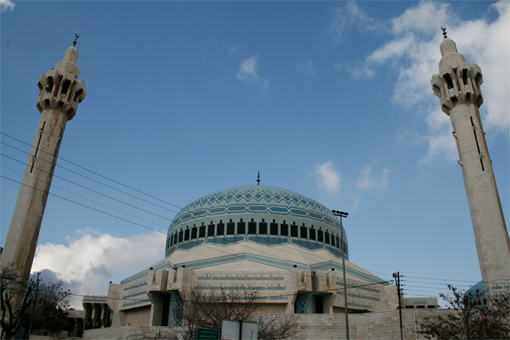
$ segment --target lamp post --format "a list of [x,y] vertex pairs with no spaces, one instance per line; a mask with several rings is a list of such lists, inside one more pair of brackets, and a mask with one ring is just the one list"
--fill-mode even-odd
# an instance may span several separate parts
[[[350,339],[349,334],[348,310],[347,303],[347,294],[346,281],[345,258],[345,250],[346,252],[345,246],[342,252],[343,281],[344,287],[344,307],[345,315],[346,335],[346,339],[348,340]],[[340,217],[340,221],[342,236],[341,241],[342,239],[342,244],[345,244],[344,239],[344,233],[342,221],[342,217],[347,217],[349,213],[333,210],[332,211],[332,212],[335,216]]]
[[401,294],[401,289],[400,276],[399,272],[394,272],[393,275],[393,277],[396,281],[398,297],[398,299],[399,307],[398,305],[399,313],[400,328],[401,340],[403,340],[404,339],[403,334],[402,317],[402,313]]

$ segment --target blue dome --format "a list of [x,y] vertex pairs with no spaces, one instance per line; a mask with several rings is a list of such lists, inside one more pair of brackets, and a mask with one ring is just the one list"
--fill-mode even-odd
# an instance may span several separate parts
[[[199,239],[203,237],[216,237],[230,235],[246,235],[255,234],[259,237],[283,236],[299,238],[318,243],[325,243],[327,234],[327,246],[332,245],[347,254],[347,239],[343,228],[338,218],[334,216],[330,210],[316,201],[285,189],[266,185],[245,185],[223,190],[203,197],[190,203],[177,214],[169,227],[167,239],[167,255],[170,248],[177,243]],[[183,236],[177,236],[180,231]]]

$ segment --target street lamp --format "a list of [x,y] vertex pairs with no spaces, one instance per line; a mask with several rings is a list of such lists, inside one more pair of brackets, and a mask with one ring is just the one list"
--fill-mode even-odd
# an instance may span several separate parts
[[[345,250],[346,252],[345,246],[342,252],[343,275],[344,291],[344,307],[345,315],[346,335],[346,339],[349,340],[349,327],[348,318],[347,295],[346,278],[345,261]],[[342,219],[344,217],[346,218],[348,215],[348,213],[335,210],[332,210],[332,212],[335,216],[340,217],[340,221],[342,237],[342,244],[345,244],[344,239],[344,232],[343,228]]]
[[398,305],[399,312],[400,330],[401,336],[401,340],[403,340],[404,339],[403,334],[402,317],[402,313],[401,294],[401,289],[400,276],[399,272],[394,272],[393,275],[393,277],[396,281],[398,297],[399,307]]

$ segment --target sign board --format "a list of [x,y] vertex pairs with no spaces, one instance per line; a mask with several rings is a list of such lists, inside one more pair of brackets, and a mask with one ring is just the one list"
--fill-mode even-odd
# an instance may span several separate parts
[[210,340],[208,339],[215,340],[219,340],[220,338],[220,330],[214,329],[209,329],[197,328],[196,333],[196,340]]
[[237,321],[223,320],[222,323],[221,340],[257,340],[258,332],[258,323],[250,322],[243,322]]

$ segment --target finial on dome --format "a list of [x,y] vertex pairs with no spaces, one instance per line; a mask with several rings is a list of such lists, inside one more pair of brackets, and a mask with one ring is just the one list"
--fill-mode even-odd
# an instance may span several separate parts
[[77,40],[79,37],[79,36],[76,32],[75,35],[75,39],[73,43],[73,46],[76,46]]
[[258,186],[260,183],[260,172],[258,172],[257,183]]
[[443,30],[443,35],[445,39],[447,38],[446,27],[442,26],[441,25],[442,32]]

